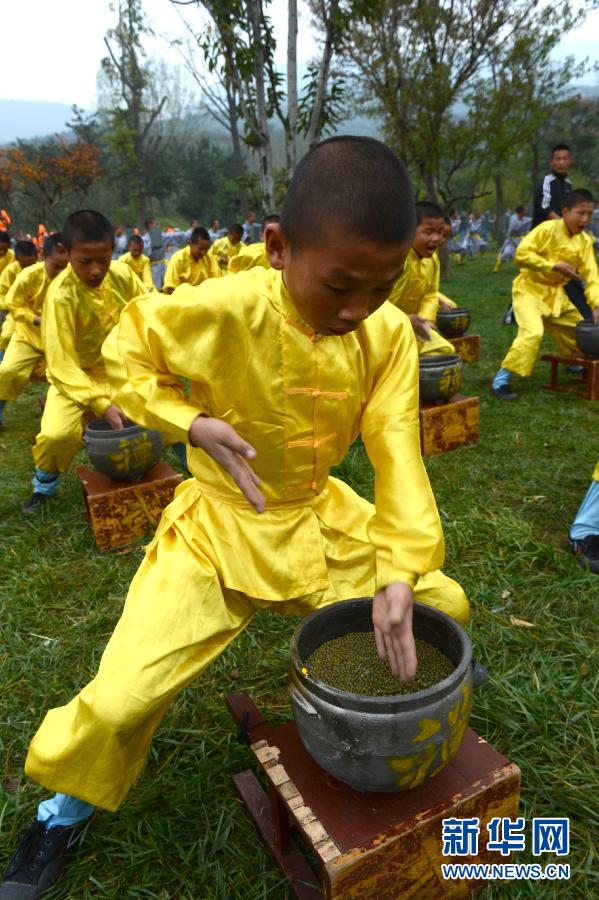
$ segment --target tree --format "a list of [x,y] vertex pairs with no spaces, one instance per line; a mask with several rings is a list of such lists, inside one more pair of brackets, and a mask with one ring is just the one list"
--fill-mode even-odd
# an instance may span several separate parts
[[101,176],[98,147],[81,141],[68,143],[58,137],[36,144],[19,141],[16,146],[2,151],[0,158],[1,183],[10,186],[10,198],[20,206],[32,225],[43,222],[51,228],[59,228],[63,218],[73,205],[80,205],[91,187]]
[[[585,63],[576,66],[571,57],[560,63],[553,63],[549,55],[561,38],[561,22],[558,30],[549,28],[544,34],[536,32],[514,35],[511,42],[499,48],[490,60],[488,77],[477,81],[468,96],[469,114],[474,128],[481,137],[481,153],[487,173],[492,177],[495,189],[496,230],[498,241],[504,237],[504,177],[507,170],[512,169],[520,156],[530,156],[530,148],[548,115],[563,106],[568,107],[573,99],[567,88],[571,79],[580,77],[586,68]],[[538,180],[535,173],[532,185]]]
[[[343,50],[346,60],[351,64],[363,107],[372,114],[381,118],[385,136],[415,170],[429,196],[448,206],[457,199],[453,187],[456,173],[480,159],[480,137],[463,106],[467,92],[476,78],[485,78],[492,60],[500,58],[503,48],[512,46],[519,36],[553,33],[552,21],[542,0],[380,0],[346,0],[346,20],[349,24],[345,32]],[[560,7],[559,28],[562,34],[581,21],[587,7],[566,0]]]
[[118,22],[116,28],[109,30],[105,38],[108,56],[102,60],[102,69],[109,90],[111,103],[105,113],[110,125],[109,141],[120,164],[120,175],[128,184],[131,204],[136,207],[141,223],[146,219],[148,210],[149,181],[164,137],[154,128],[167,102],[167,94],[152,98],[152,68],[145,60],[142,38],[152,33],[146,23],[140,0],[118,0]]
[[[238,166],[243,143],[257,159],[265,210],[273,210],[276,200],[276,180],[271,123],[273,119],[280,124],[284,137],[285,169],[282,182],[288,181],[296,163],[299,137],[306,139],[310,146],[319,140],[327,127],[338,121],[342,80],[331,75],[331,60],[341,35],[339,0],[319,0],[324,36],[320,58],[311,64],[303,94],[299,95],[297,77],[297,0],[288,0],[287,78],[285,90],[282,76],[275,62],[276,45],[272,23],[268,15],[269,0],[172,0],[178,6],[203,8],[208,14],[210,22],[195,33],[197,47],[201,50],[209,72],[220,80],[221,92],[210,86],[206,89],[214,116],[230,130]],[[188,56],[187,60],[200,82],[205,81],[196,62]]]

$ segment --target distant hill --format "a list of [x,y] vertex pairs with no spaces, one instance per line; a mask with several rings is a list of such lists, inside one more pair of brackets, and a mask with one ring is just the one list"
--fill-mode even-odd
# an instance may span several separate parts
[[17,138],[28,139],[41,137],[65,131],[67,121],[72,118],[71,106],[63,103],[15,100],[0,100],[0,145],[14,142]]

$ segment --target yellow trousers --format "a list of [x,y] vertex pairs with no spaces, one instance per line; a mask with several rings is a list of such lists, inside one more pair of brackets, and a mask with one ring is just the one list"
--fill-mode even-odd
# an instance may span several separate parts
[[40,361],[44,361],[44,353],[30,344],[13,336],[9,343],[4,357],[0,365],[0,400],[14,401],[18,398],[26,385],[33,371],[37,369]]
[[430,339],[426,341],[417,340],[418,351],[420,355],[455,354],[455,349],[453,345],[435,329],[430,329]]
[[[167,508],[145,558],[131,584],[123,613],[105,650],[96,677],[67,705],[49,711],[30,746],[25,772],[48,789],[66,793],[107,810],[116,810],[142,769],[154,733],[174,697],[224,651],[227,645],[246,627],[258,609],[303,616],[320,607],[348,597],[372,595],[375,589],[375,557],[373,545],[321,524],[321,534],[330,583],[326,590],[285,601],[262,600],[225,587],[213,547],[202,525],[202,496],[174,517]],[[417,600],[439,608],[465,625],[470,607],[461,586],[437,570],[418,579],[414,593]],[[365,520],[375,511],[372,505],[363,503]],[[230,552],[243,552],[242,545],[234,544]],[[189,490],[187,481],[178,491]]]
[[54,385],[50,385],[38,434],[32,451],[35,464],[45,472],[63,472],[69,467],[75,454],[81,447],[83,430],[82,415],[87,411],[86,407],[76,403],[60,392]]
[[583,317],[568,299],[563,288],[550,288],[547,292],[551,302],[547,302],[538,295],[530,293],[517,286],[517,279],[513,289],[513,306],[518,326],[518,333],[500,366],[522,377],[528,377],[532,373],[540,348],[545,329],[554,342],[559,355],[568,356],[578,353],[575,338],[575,325]]

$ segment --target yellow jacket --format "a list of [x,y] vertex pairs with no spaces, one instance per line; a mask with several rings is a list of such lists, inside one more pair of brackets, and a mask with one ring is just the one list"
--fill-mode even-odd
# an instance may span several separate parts
[[168,262],[164,282],[164,288],[175,288],[182,284],[189,284],[193,286],[197,286],[207,279],[221,276],[221,271],[217,261],[208,251],[197,263],[193,258],[189,246],[186,246],[175,252]]
[[585,293],[588,304],[592,309],[599,305],[599,275],[594,250],[592,236],[584,232],[574,236],[570,233],[563,219],[544,221],[522,238],[516,250],[515,261],[521,271],[514,281],[514,289],[532,294],[543,300],[552,311],[558,309],[563,286],[570,280],[552,269],[557,262],[568,262],[580,275],[585,282]]
[[404,271],[395,284],[389,297],[389,301],[407,314],[418,315],[427,320],[435,322],[439,307],[438,298],[439,293],[440,265],[438,255],[434,254],[431,258],[420,258],[412,248],[406,260]]
[[241,252],[241,250],[246,246],[241,240],[236,244],[232,243],[227,235],[214,241],[210,248],[209,253],[218,260],[219,256],[225,256],[228,261]]
[[100,345],[117,322],[123,308],[132,298],[147,294],[146,289],[131,269],[119,261],[111,263],[109,270],[99,288],[93,289],[83,283],[69,265],[51,283],[47,293],[42,320],[42,339],[46,357],[49,381],[62,393],[83,407],[91,408],[96,415],[101,416],[110,404],[106,382],[107,378]]
[[15,255],[13,250],[9,248],[4,255],[0,257],[0,276],[7,266],[11,263],[15,261]]
[[124,263],[129,266],[142,282],[148,291],[153,291],[155,287],[152,276],[150,260],[149,257],[142,253],[137,259],[128,251],[119,257],[119,261]]
[[[224,420],[257,449],[252,466],[261,479],[267,511],[256,515],[228,474],[202,450],[188,446],[188,465],[196,480],[188,482],[167,513],[179,517],[201,495],[203,526],[209,538],[207,553],[216,555],[226,586],[264,599],[288,599],[326,588],[328,580],[319,522],[327,523],[376,547],[378,586],[401,580],[413,585],[419,575],[437,569],[443,561],[443,538],[436,506],[420,453],[418,411],[418,356],[412,328],[404,315],[386,303],[354,332],[342,337],[317,335],[299,315],[284,286],[281,271],[258,268],[205,283],[199,288],[180,287],[168,301],[152,296],[127,306],[116,329],[117,353],[126,371],[116,380],[128,388],[114,399],[136,423],[153,425],[185,442],[193,420],[200,412]],[[360,500],[348,486],[329,475],[331,466],[338,464],[360,432],[375,472],[376,512],[365,529]],[[188,400],[178,376],[190,381]]]
[[247,270],[256,266],[260,266],[264,268],[271,268],[270,262],[267,255],[265,244],[261,242],[246,245],[230,260],[228,270],[231,273],[236,273]]
[[19,274],[22,270],[21,265],[17,260],[14,260],[5,266],[0,277],[0,310],[7,310],[6,298],[9,291]]
[[15,323],[14,330],[15,338],[26,342],[39,351],[43,349],[41,330],[41,326],[33,324],[35,317],[42,316],[43,307],[47,291],[51,283],[44,262],[39,262],[26,268],[19,273],[6,297],[6,305]]

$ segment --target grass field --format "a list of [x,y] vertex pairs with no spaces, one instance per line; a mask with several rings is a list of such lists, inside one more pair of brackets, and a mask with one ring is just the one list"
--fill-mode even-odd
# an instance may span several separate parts
[[[492,275],[493,260],[489,256],[457,268],[443,289],[473,313],[472,331],[482,334],[482,361],[465,372],[465,390],[482,398],[481,444],[426,460],[443,521],[447,544],[445,571],[464,584],[472,603],[471,634],[476,654],[491,673],[491,682],[475,694],[472,726],[523,769],[522,815],[571,817],[570,884],[513,883],[483,889],[480,897],[596,897],[599,893],[592,835],[597,833],[598,736],[595,695],[599,579],[579,569],[567,545],[567,528],[588,486],[599,448],[597,404],[540,390],[548,364],[540,363],[515,404],[492,399],[487,385],[515,331],[500,324],[509,296],[512,269]],[[144,774],[117,815],[99,814],[81,853],[49,898],[184,898],[188,900],[286,898],[286,889],[233,790],[231,774],[250,765],[249,750],[238,744],[223,700],[230,689],[246,689],[274,722],[291,717],[286,691],[289,640],[297,621],[259,614],[244,635],[173,705],[157,736]],[[7,413],[8,427],[0,434],[0,733],[1,739],[0,864],[2,868],[45,791],[21,776],[26,747],[47,708],[65,703],[95,672],[103,648],[117,620],[128,585],[144,551],[100,556],[95,549],[74,470],[62,480],[60,498],[33,519],[22,518],[19,508],[30,492],[31,444],[36,433],[39,386],[32,387]],[[372,498],[372,473],[360,445],[355,446],[339,471],[363,495]],[[533,623],[530,628],[513,625],[510,617]],[[532,859],[525,851],[517,861]]]

